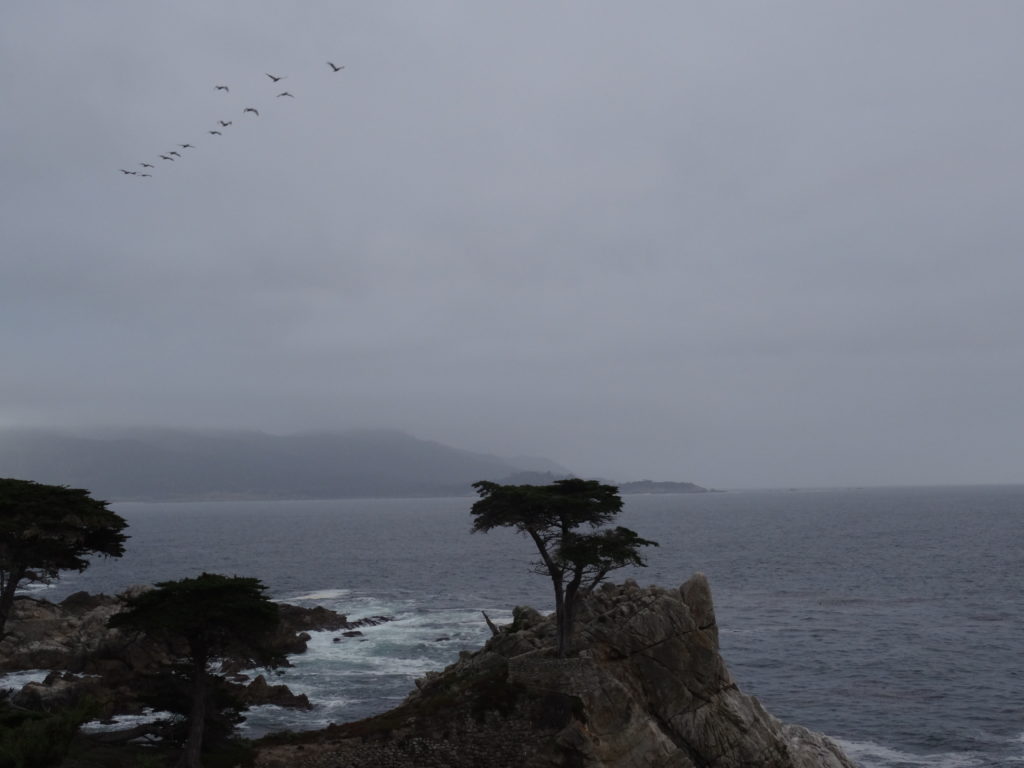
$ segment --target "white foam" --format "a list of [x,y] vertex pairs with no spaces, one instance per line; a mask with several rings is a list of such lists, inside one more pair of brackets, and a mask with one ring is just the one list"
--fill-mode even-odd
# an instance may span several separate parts
[[9,690],[18,691],[26,684],[35,682],[39,683],[43,682],[51,670],[35,669],[32,670],[26,670],[0,675],[0,690]]
[[924,755],[918,755],[884,746],[873,742],[849,741],[830,737],[854,761],[868,768],[981,768],[986,762],[975,753],[959,752],[935,753]]
[[[479,611],[460,608],[424,609],[411,600],[351,596],[336,607],[352,620],[365,616],[386,615],[394,619],[377,625],[357,628],[361,635],[346,638],[339,630],[311,631],[306,653],[291,657],[292,666],[284,669],[276,681],[284,683],[294,692],[307,695],[315,710],[300,717],[276,708],[255,708],[248,713],[245,729],[251,735],[284,729],[303,730],[367,715],[381,707],[366,705],[388,699],[400,702],[413,687],[414,680],[428,672],[440,670],[455,660],[460,649],[478,647],[489,633]],[[509,611],[488,608],[488,614],[498,622],[512,619]]]
[[15,594],[20,595],[36,593],[48,590],[54,589],[56,585],[54,582],[47,583],[45,582],[32,582],[23,584],[17,587]]
[[[350,622],[381,615],[391,619],[375,626],[356,627],[360,634],[354,637],[343,637],[343,630],[311,631],[306,653],[290,657],[291,667],[285,668],[274,682],[284,683],[296,694],[306,694],[314,708],[311,712],[296,713],[274,707],[256,707],[247,712],[243,729],[249,736],[284,729],[305,730],[366,716],[404,698],[413,687],[415,679],[453,663],[462,649],[477,649],[490,634],[479,609],[470,609],[442,600],[427,605],[418,594],[397,592],[383,595],[343,589],[324,589],[282,598],[286,602],[315,601],[348,617]],[[498,624],[511,622],[511,610],[483,603],[480,607]]]
[[392,675],[416,677],[441,666],[437,658],[417,652],[420,642],[394,642],[392,637],[376,631],[381,627],[366,627],[363,637],[342,637],[340,641],[335,643],[335,637],[341,637],[337,632],[320,631],[311,633],[307,653],[291,658],[293,666],[284,670],[283,678],[291,687],[293,679],[298,685],[305,685],[307,678],[313,681],[313,686],[317,688],[316,681],[326,678],[340,679],[350,675]]
[[103,732],[127,729],[141,724],[153,722],[175,716],[171,713],[162,711],[155,711],[147,707],[140,715],[120,715],[103,722],[95,720],[84,723],[80,728],[86,732]]
[[351,594],[351,590],[347,589],[325,589],[295,596],[285,599],[285,602],[292,600],[308,600],[312,601],[327,600],[332,600],[346,597]]

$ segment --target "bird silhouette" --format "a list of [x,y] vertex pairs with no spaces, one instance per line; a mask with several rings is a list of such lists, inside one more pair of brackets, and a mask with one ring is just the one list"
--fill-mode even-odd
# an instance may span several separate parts
[[229,92],[229,87],[225,85],[215,85],[215,90],[222,90],[226,92]]
[[167,156],[169,155],[160,155],[160,158],[165,160],[174,161],[176,160],[172,157]]
[[219,131],[211,130],[207,132],[212,135],[217,135],[219,136],[223,134]]
[[152,177],[152,174],[144,173],[142,174],[138,174],[142,177]]
[[327,62],[334,72],[337,72],[345,68],[345,64],[340,66],[336,65],[332,62],[329,61]]
[[252,112],[253,113],[257,116],[259,116],[259,112],[254,108],[249,107],[251,108],[246,108],[243,110],[243,114],[248,112]]
[[282,79],[286,76],[275,76],[269,73],[264,73],[275,83]]
[[123,174],[130,175],[136,175],[137,172],[123,169],[119,169]]
[[227,127],[231,125],[232,125],[232,121],[224,121],[220,120],[219,123],[222,127]]
[[179,144],[179,147],[184,148],[194,148],[194,145],[192,145],[187,143],[185,144]]
[[155,167],[151,164],[149,164],[144,162],[139,165],[145,168],[151,168]]
[[289,92],[285,91],[278,94],[277,93],[277,97],[287,97],[294,98],[294,95]]
[[181,154],[175,151],[170,151],[169,150],[168,155],[173,155],[180,158],[181,156]]

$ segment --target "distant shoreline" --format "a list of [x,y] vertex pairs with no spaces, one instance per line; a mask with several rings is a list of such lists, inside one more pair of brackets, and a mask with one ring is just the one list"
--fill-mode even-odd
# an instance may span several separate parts
[[[106,499],[107,503],[116,504],[130,503],[134,504],[205,503],[251,503],[353,501],[360,500],[372,501],[434,499],[475,499],[475,495],[471,493],[425,493],[421,494],[400,494],[366,495],[299,496],[285,495],[280,496],[223,494],[188,496],[160,497],[111,497]],[[686,490],[626,490],[620,486],[620,495],[625,496],[656,495],[688,495],[703,493],[723,493],[727,491],[714,489]]]
[[[629,489],[630,482],[619,486],[621,496],[691,495],[696,494],[741,494],[760,493],[778,495],[795,494],[842,493],[866,493],[876,491],[917,491],[925,489],[942,490],[973,490],[983,488],[998,488],[1015,489],[1024,487],[1024,483],[970,483],[857,486],[828,486],[710,489],[706,488],[696,491],[663,490],[659,491]],[[125,497],[109,496],[105,500],[112,504],[129,503],[133,504],[214,503],[254,503],[352,501],[361,500],[372,501],[433,499],[474,499],[474,495],[470,493],[412,493],[406,494],[305,496],[283,495],[278,496],[260,495],[207,495],[164,497]]]

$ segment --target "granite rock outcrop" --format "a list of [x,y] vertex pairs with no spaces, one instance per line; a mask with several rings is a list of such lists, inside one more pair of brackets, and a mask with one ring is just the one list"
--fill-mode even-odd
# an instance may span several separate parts
[[579,611],[573,651],[568,658],[556,658],[554,619],[527,608],[515,609],[513,623],[500,629],[479,652],[462,654],[458,661],[440,673],[428,675],[399,707],[379,716],[313,733],[264,740],[257,764],[263,768],[346,765],[355,768],[384,765],[394,768],[556,768],[856,768],[830,739],[800,726],[783,724],[764,710],[756,698],[739,691],[720,654],[714,608],[707,580],[699,573],[677,589],[607,584],[586,598]]

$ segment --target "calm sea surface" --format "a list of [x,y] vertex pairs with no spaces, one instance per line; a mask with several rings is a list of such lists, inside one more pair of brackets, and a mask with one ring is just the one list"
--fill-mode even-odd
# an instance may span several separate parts
[[[675,587],[697,570],[708,574],[715,597],[724,656],[742,690],[757,695],[775,716],[830,734],[865,768],[1000,768],[1024,762],[1024,486],[762,492],[628,497],[620,522],[662,545],[650,551],[648,568],[612,576]],[[317,727],[386,710],[405,697],[415,677],[453,662],[460,649],[477,649],[488,634],[480,610],[503,622],[517,603],[551,610],[548,582],[530,573],[531,544],[507,531],[470,535],[470,499],[428,499],[112,505],[130,523],[128,550],[122,559],[102,561],[38,594],[55,600],[80,589],[112,592],[133,584],[180,578],[205,571],[260,577],[276,599],[335,608],[352,618],[385,613],[396,620],[334,643],[335,633],[320,633],[281,678],[317,704],[312,714],[260,708],[250,713],[249,732]]]

